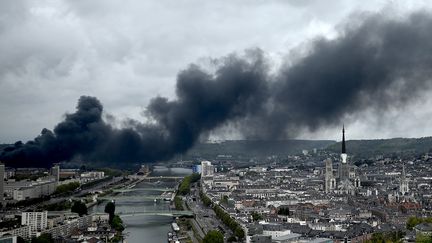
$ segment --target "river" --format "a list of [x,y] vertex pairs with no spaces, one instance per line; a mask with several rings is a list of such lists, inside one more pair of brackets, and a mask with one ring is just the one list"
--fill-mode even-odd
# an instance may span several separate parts
[[[171,229],[172,217],[162,216],[127,216],[129,217],[121,217],[126,226],[126,228],[124,232],[126,236],[126,242],[131,243],[167,243],[167,234]],[[170,203],[163,201],[154,202],[153,199],[134,198],[130,196],[144,196],[159,195],[163,192],[152,190],[145,190],[145,188],[173,188],[177,185],[173,182],[156,182],[154,183],[142,182],[134,188],[143,188],[144,190],[128,192],[123,193],[120,197],[116,197],[116,213],[121,212],[132,212],[155,211],[170,211]],[[176,168],[168,168],[160,166],[155,166],[150,176],[184,176],[192,173],[192,169]],[[104,212],[105,203],[102,203],[91,208],[91,212]]]

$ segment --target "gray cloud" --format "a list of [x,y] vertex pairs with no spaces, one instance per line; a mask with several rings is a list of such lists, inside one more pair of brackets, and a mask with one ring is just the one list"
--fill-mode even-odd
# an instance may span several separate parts
[[[78,96],[85,95],[97,96],[104,104],[105,109],[117,117],[120,122],[123,118],[144,119],[140,114],[155,94],[175,98],[175,75],[191,62],[202,57],[220,57],[232,52],[258,46],[269,56],[271,69],[275,69],[291,49],[320,35],[336,38],[337,32],[334,26],[354,11],[372,11],[386,7],[387,3],[380,1],[361,2],[355,1],[334,1],[330,4],[324,4],[320,1],[303,1],[302,6],[288,1],[243,1],[227,2],[178,1],[174,4],[161,1],[129,1],[125,3],[116,1],[33,1],[16,0],[1,3],[0,10],[0,113],[0,142],[11,142],[30,139],[44,127],[53,127],[61,120],[65,110],[70,112]],[[350,128],[351,134],[359,136],[391,136],[392,126],[380,127],[372,132],[363,128],[374,122],[368,120]],[[414,129],[406,118],[398,116],[398,122],[403,128],[397,135],[421,135],[432,131]],[[403,13],[427,6],[428,2],[414,4],[403,1],[394,1],[391,7]],[[325,136],[318,132],[311,134],[312,138]],[[417,112],[417,117],[428,117]],[[331,136],[334,132],[330,131],[324,135]]]
[[390,17],[377,14],[362,15],[348,22],[336,38],[316,38],[301,55],[288,60],[276,71],[270,72],[268,60],[260,49],[253,49],[240,56],[235,54],[212,60],[209,71],[193,63],[178,73],[176,85],[176,97],[172,99],[159,96],[152,98],[146,109],[147,123],[129,119],[124,128],[115,128],[102,119],[103,107],[96,97],[82,96],[79,100],[76,112],[66,115],[64,120],[55,126],[54,131],[44,129],[38,137],[26,143],[18,142],[4,150],[0,156],[1,160],[12,166],[47,166],[54,162],[69,160],[77,156],[91,161],[112,162],[134,162],[166,160],[191,148],[200,137],[229,124],[236,125],[245,137],[272,139],[292,138],[299,135],[299,131],[312,131],[337,125],[350,118],[361,118],[366,112],[381,120],[388,113],[417,101],[431,90],[432,59],[429,54],[432,50],[431,37],[432,15],[428,12],[417,12],[401,18]]
[[431,13],[421,12],[402,19],[387,18],[381,15],[371,15],[360,21],[360,25],[347,25],[343,32],[335,40],[317,39],[312,45],[308,55],[300,59],[294,64],[283,68],[277,78],[276,87],[276,94],[274,98],[275,108],[270,117],[273,122],[273,126],[267,126],[273,131],[268,134],[280,134],[281,128],[287,128],[290,135],[300,127],[306,127],[313,131],[329,125],[340,125],[346,117],[354,115],[359,119],[363,115],[361,111],[373,109],[375,117],[382,117],[386,110],[403,107],[431,90],[432,58],[428,53],[432,52],[431,37],[428,30],[432,25]]

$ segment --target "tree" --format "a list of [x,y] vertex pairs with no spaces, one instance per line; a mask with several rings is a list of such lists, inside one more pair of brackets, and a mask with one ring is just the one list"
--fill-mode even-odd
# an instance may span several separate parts
[[224,195],[225,196],[222,196],[221,200],[221,204],[229,205],[228,204],[228,198],[229,200],[228,196]]
[[191,184],[196,182],[200,180],[201,177],[200,174],[196,173],[194,173],[190,175],[185,177],[184,178],[180,184],[179,186],[178,193],[181,195],[185,195],[189,193],[190,192],[190,188]]
[[416,243],[431,243],[432,241],[432,236],[430,236],[426,234],[417,234],[416,237]]
[[210,230],[206,235],[203,240],[203,243],[222,243],[224,242],[224,238],[222,233],[216,230]]
[[116,231],[122,232],[124,229],[123,222],[121,218],[117,215],[116,214],[113,218],[111,225]]
[[210,198],[208,198],[201,190],[200,193],[199,192],[202,201],[205,206],[209,207],[211,204],[212,203]]
[[252,215],[253,222],[254,221],[258,221],[263,219],[262,215],[254,211],[254,213],[253,211],[251,215]]
[[54,193],[55,194],[59,194],[71,192],[78,188],[80,185],[80,183],[78,182],[71,182],[71,183],[60,185],[57,187]]
[[80,215],[78,216],[86,215],[87,213],[87,207],[84,202],[79,201],[75,201],[72,207],[71,208],[71,212],[77,213]]
[[417,225],[425,222],[426,223],[432,223],[432,219],[431,217],[427,218],[420,218],[414,217],[410,217],[407,222],[406,225],[407,229],[411,230]]
[[115,203],[111,201],[112,202],[108,202],[105,207],[104,212],[109,214],[109,223],[111,224],[115,214]]
[[191,176],[186,176],[180,184],[179,186],[178,193],[181,195],[185,195],[189,193],[190,192]]
[[35,238],[34,237],[31,241],[31,243],[54,243],[54,241],[51,235],[51,234],[46,233],[42,233],[39,237]]
[[23,238],[19,236],[17,238],[17,243],[26,243],[27,241]]
[[284,215],[288,216],[290,213],[289,208],[287,207],[281,207],[280,209],[279,207],[278,214],[280,215]]
[[189,182],[194,183],[200,180],[201,176],[201,174],[197,173],[193,173],[191,176],[191,181]]
[[245,237],[245,233],[243,229],[239,226],[235,229],[235,232],[234,232],[236,236],[240,239],[243,239]]
[[236,242],[237,240],[235,236],[233,235],[231,235],[227,240],[227,242]]
[[183,203],[182,199],[178,196],[175,196],[174,199],[174,203],[176,210],[184,210]]
[[389,231],[391,232],[387,232],[381,233],[383,232],[377,232],[373,233],[371,238],[370,239],[365,242],[367,243],[391,243],[399,243],[403,242],[403,238],[405,235],[405,233],[401,231]]

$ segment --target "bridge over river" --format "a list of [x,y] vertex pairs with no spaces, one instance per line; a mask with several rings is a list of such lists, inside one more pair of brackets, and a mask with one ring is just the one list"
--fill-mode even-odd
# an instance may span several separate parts
[[117,195],[112,196],[108,196],[98,197],[98,200],[108,200],[108,201],[112,200],[116,201],[120,200],[125,201],[133,201],[152,200],[150,201],[157,200],[162,200],[171,201],[173,197],[172,195],[165,195],[161,194],[163,195],[139,195],[121,196],[123,195],[115,196]]
[[164,216],[177,217],[186,216],[193,217],[194,215],[195,214],[191,211],[183,210],[185,211],[174,210],[170,210],[172,211],[147,211],[139,212],[141,211],[133,212],[120,212],[117,214],[121,217],[143,216],[152,215]]
[[156,176],[138,175],[129,175],[128,177],[133,179],[137,179],[141,181],[149,182],[162,181],[173,181],[177,182],[185,178],[183,177],[185,176]]
[[117,192],[122,193],[127,192],[144,191],[151,191],[168,192],[173,192],[177,191],[173,188],[159,188],[155,187],[153,188],[132,188],[118,189],[114,189],[113,192]]

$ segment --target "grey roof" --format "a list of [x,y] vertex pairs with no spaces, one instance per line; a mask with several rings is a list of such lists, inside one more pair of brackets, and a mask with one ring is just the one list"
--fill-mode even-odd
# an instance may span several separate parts
[[274,238],[273,240],[278,241],[282,241],[294,239],[301,237],[301,234],[293,233],[289,234],[288,234]]
[[426,232],[431,232],[432,230],[432,223],[422,223],[415,226],[415,228],[416,230],[425,232],[428,231]]

